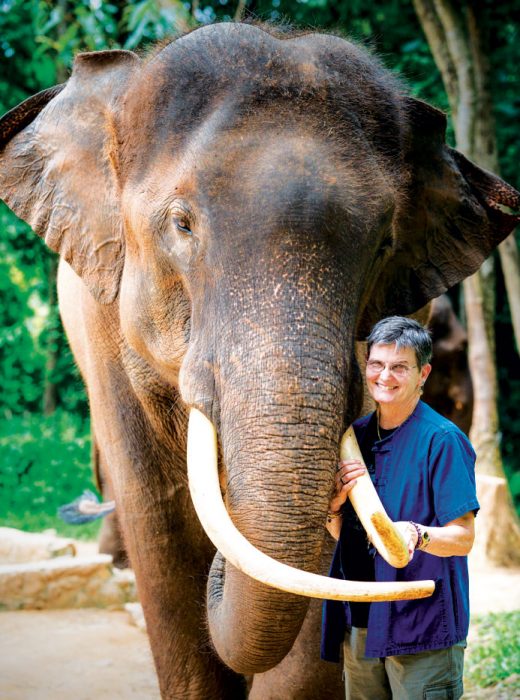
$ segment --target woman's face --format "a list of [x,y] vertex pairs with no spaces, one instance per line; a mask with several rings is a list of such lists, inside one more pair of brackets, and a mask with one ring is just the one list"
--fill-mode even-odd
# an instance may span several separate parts
[[369,393],[376,402],[383,405],[403,406],[413,402],[418,398],[419,388],[425,381],[431,370],[431,365],[427,364],[421,368],[418,367],[416,355],[412,348],[402,348],[397,350],[395,344],[387,345],[380,344],[372,346],[366,367],[366,380]]

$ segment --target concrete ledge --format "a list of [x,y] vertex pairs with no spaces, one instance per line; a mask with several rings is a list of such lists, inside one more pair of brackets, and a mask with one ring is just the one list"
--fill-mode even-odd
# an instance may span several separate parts
[[129,570],[113,570],[111,555],[97,555],[84,558],[58,557],[53,559],[28,563],[0,565],[0,609],[7,610],[38,609],[53,609],[95,607],[123,608],[125,603],[137,600],[134,574]]
[[54,531],[48,531],[41,533],[32,533],[19,530],[14,528],[0,527],[0,564],[17,563],[44,560],[60,556],[76,556],[76,546],[73,539],[58,537]]

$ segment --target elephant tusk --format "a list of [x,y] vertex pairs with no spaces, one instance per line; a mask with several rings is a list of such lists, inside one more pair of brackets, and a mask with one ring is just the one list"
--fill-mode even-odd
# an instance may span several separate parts
[[218,476],[217,435],[213,424],[197,409],[192,408],[190,412],[188,435],[188,477],[191,496],[196,512],[207,535],[226,560],[239,570],[264,584],[286,592],[313,598],[367,602],[424,598],[430,596],[434,589],[434,581],[392,582],[359,582],[340,580],[300,570],[275,560],[255,548],[237,529],[231,520],[222,499]]
[[[403,537],[387,514],[368,473],[363,476],[357,478],[354,486],[349,493],[350,500],[366,532],[369,539],[382,557],[393,567],[401,568],[407,565],[409,561],[408,547]],[[343,435],[340,445],[340,456],[341,460],[355,459],[364,462],[353,428],[351,426]]]

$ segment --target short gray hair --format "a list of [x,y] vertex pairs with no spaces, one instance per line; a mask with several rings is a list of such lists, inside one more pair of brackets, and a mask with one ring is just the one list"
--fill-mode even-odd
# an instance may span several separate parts
[[411,348],[414,350],[418,364],[420,368],[429,363],[432,356],[432,342],[430,334],[422,325],[415,320],[400,316],[392,316],[381,320],[373,327],[367,339],[367,356],[369,355],[373,345],[379,344],[386,345],[395,344],[397,350],[404,348]]

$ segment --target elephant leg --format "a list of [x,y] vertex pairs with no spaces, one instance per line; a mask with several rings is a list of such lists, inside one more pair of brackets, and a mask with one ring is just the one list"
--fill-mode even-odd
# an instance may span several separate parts
[[[138,590],[144,613],[162,695],[164,699],[184,698],[191,700],[229,699],[238,700],[246,696],[244,679],[224,666],[211,647],[207,630],[205,606],[207,573],[215,551],[202,530],[192,506],[186,482],[184,449],[179,449],[175,434],[158,436],[151,413],[143,408],[123,372],[116,377],[105,372],[91,389],[91,403],[94,427],[103,456],[110,471],[109,480],[113,491],[126,549],[136,576]],[[184,426],[183,416],[171,416],[172,401],[168,403],[168,421]]]
[[[113,560],[113,564],[116,568],[123,569],[131,566],[124,545],[118,518],[116,513],[112,513],[104,518],[99,534],[98,541],[99,552],[105,554],[110,554]],[[104,494],[104,500],[112,500],[111,496],[107,498]]]
[[182,698],[188,700],[238,700],[245,697],[244,680],[226,668],[211,648],[206,621],[206,581],[214,550],[199,524],[188,493],[185,458],[185,419],[182,406],[173,387],[163,384],[126,346],[119,329],[119,311],[116,305],[101,305],[96,303],[78,278],[66,264],[61,264],[59,277],[60,309],[70,343],[88,390],[94,435],[102,474],[113,493],[125,547],[134,570],[162,695],[166,700]]
[[[106,516],[103,520],[98,539],[99,552],[112,555],[114,566],[121,569],[129,566],[129,559],[124,544],[118,517],[116,511]],[[92,429],[92,459],[97,486],[102,495],[103,501],[110,501],[114,499],[113,490],[110,484],[108,476],[109,472],[104,463],[94,431]]]
[[[264,673],[255,675],[248,700],[342,700],[344,696],[344,687],[342,679],[342,666],[320,660],[320,649],[322,606],[322,600],[312,599],[303,626],[290,652],[276,667]],[[326,574],[330,566],[334,545],[332,539],[327,536],[322,557],[320,573]]]

